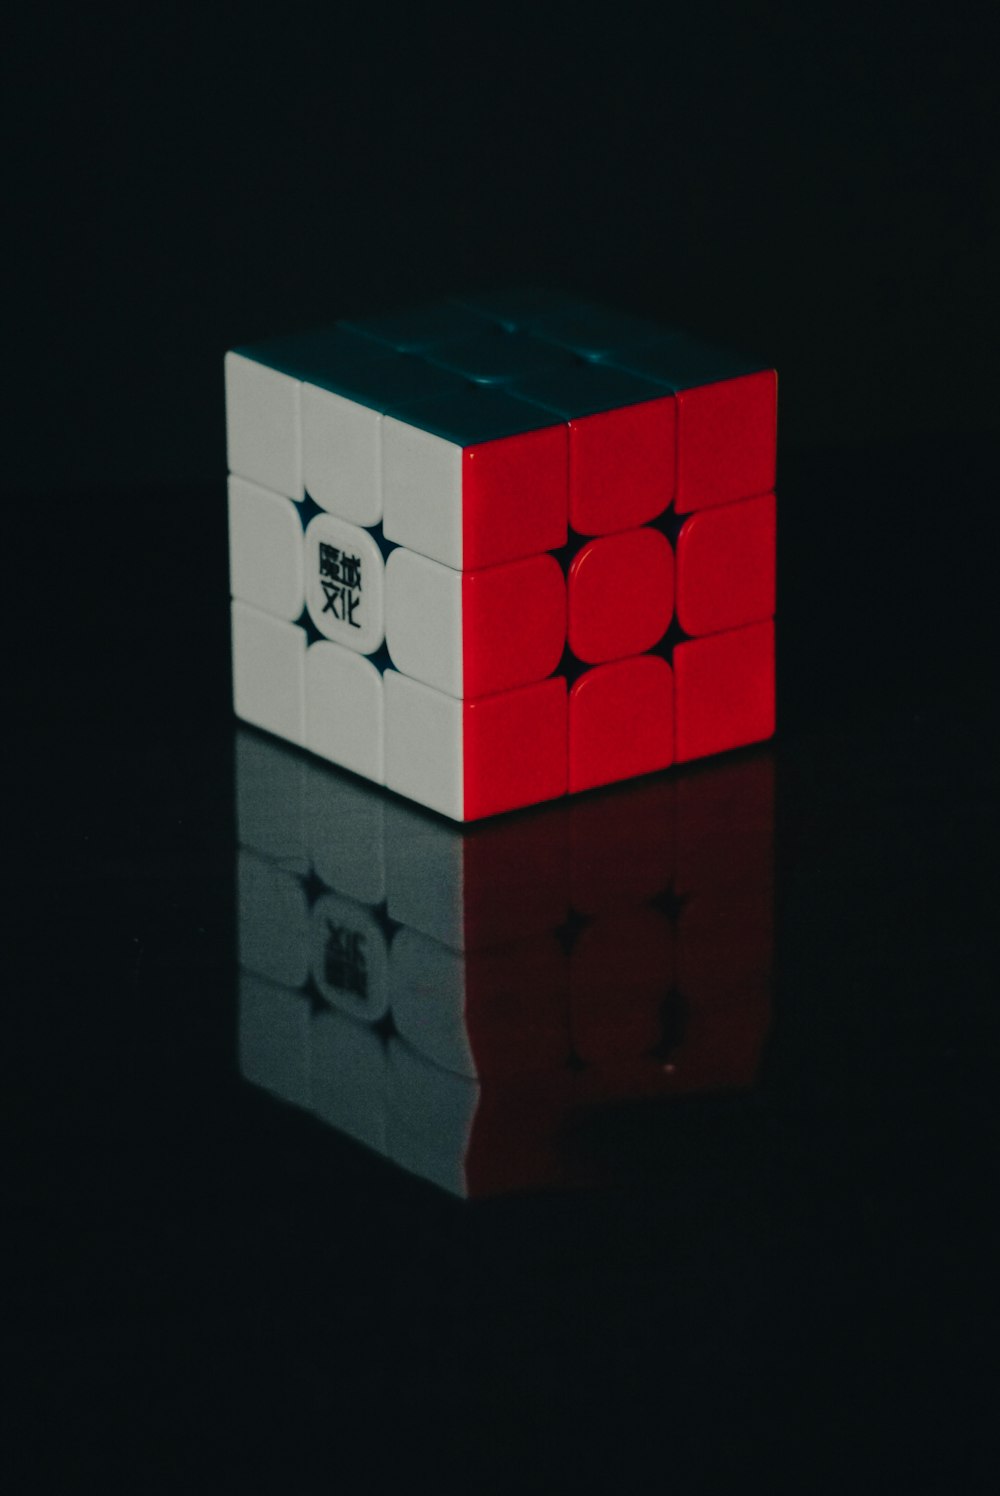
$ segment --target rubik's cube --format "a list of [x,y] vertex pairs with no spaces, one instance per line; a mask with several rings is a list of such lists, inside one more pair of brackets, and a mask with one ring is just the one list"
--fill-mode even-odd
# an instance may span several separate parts
[[725,354],[654,324],[552,294],[509,293],[449,302],[230,351],[226,357],[234,697],[236,716],[458,821],[471,821],[763,740],[774,730],[776,374],[766,366]]

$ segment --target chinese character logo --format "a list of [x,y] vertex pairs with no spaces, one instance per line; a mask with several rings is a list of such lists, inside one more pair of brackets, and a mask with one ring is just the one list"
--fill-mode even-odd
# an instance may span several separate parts
[[335,924],[328,919],[324,966],[325,979],[328,984],[342,992],[352,994],[364,1001],[368,996],[368,973],[365,952],[365,938],[361,933]]
[[360,556],[348,554],[330,543],[319,542],[319,565],[320,583],[325,599],[323,613],[331,613],[334,619],[359,629],[363,626],[354,616],[360,605],[362,585]]

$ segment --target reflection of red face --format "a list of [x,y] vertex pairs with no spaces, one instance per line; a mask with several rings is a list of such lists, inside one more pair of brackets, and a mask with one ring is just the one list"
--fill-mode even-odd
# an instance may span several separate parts
[[[594,1176],[577,1140],[580,1125],[610,1106],[749,1086],[754,1081],[769,1023],[773,932],[773,759],[768,752],[636,782],[463,832],[259,738],[241,734],[236,765],[242,848],[238,863],[241,1067],[246,1078],[442,1184],[470,1194],[586,1182]],[[393,1028],[398,1064],[387,1063],[385,1025]]]
[[[503,1017],[484,990],[475,1043],[482,1087],[465,1162],[469,1196],[597,1182],[594,1160],[573,1141],[582,1119],[615,1104],[750,1087],[756,1078],[770,1021],[773,941],[773,760],[766,754],[732,764],[716,764],[671,780],[632,787],[569,805],[569,924],[562,940],[566,978],[530,982],[531,1000],[505,1011],[519,1026],[520,1046],[503,1039]],[[516,984],[518,969],[542,978],[539,942],[526,942],[505,952],[505,972]],[[565,1045],[568,1059],[545,1070],[542,1054],[554,1059]],[[490,1044],[504,1060],[504,1067],[489,1061]],[[533,1048],[532,1027],[541,1042]]]

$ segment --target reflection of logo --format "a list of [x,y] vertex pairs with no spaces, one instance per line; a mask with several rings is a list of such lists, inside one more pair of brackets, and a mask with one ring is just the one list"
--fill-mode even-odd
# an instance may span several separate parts
[[368,977],[365,956],[365,939],[362,933],[338,926],[328,919],[324,964],[325,980],[329,985],[366,1001],[368,996]]
[[755,1080],[770,1019],[773,928],[773,761],[768,751],[678,776],[654,778],[466,830],[451,826],[338,772],[241,730],[236,765],[239,835],[240,1067],[245,1078],[368,1145],[402,1167],[464,1197],[599,1181],[600,1167],[586,1138],[614,1108],[700,1093],[747,1089]]
[[355,612],[361,602],[361,560],[357,555],[349,555],[337,547],[325,542],[319,542],[319,568],[320,584],[326,600],[322,612],[331,612],[334,618],[359,629],[362,625],[355,620]]

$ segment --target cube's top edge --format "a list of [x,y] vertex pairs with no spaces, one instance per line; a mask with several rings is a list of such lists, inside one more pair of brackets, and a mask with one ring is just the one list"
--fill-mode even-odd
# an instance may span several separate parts
[[663,384],[603,363],[575,362],[571,367],[541,373],[535,377],[519,380],[513,393],[546,409],[562,420],[573,420],[658,399],[670,398],[673,392]]
[[303,332],[280,336],[232,348],[232,353],[299,380],[314,382],[346,375],[384,360],[391,355],[390,351],[360,336],[334,325]]
[[641,347],[656,340],[663,330],[656,322],[595,304],[579,303],[568,307],[551,311],[533,320],[530,328],[536,335],[583,357],[590,358],[604,358],[619,352]]
[[682,332],[662,331],[658,338],[644,345],[612,356],[608,362],[618,368],[635,375],[657,381],[677,393],[697,387],[770,371],[774,368],[769,362],[731,350],[718,348]]
[[427,354],[428,361],[459,374],[476,383],[501,386],[514,384],[517,380],[552,370],[572,368],[576,360],[571,353],[524,330],[509,330],[499,323],[490,330],[472,337],[449,343]]
[[717,347],[677,328],[558,291],[510,288],[456,299],[516,330],[586,361],[606,363],[663,384],[676,391],[773,369],[771,362],[740,351]]
[[338,329],[309,334],[233,349],[233,353],[298,380],[305,385],[324,390],[383,414],[398,406],[423,398],[460,394],[467,382],[460,374],[438,366],[415,354],[402,353]]
[[[552,291],[509,289],[466,298],[453,298],[370,319],[345,321],[309,332],[279,337],[235,348],[234,353],[283,374],[330,391],[385,414],[401,414],[430,400],[453,402],[456,411],[438,415],[441,433],[464,444],[533,427],[523,414],[470,403],[469,383],[542,406],[562,419],[571,419],[699,387],[773,370],[768,361],[714,346],[681,331]],[[466,425],[466,415],[475,413],[472,429]],[[479,436],[467,434],[481,424]]]
[[465,383],[461,391],[454,395],[417,400],[388,412],[395,419],[464,448],[560,424],[552,411],[497,389]]

